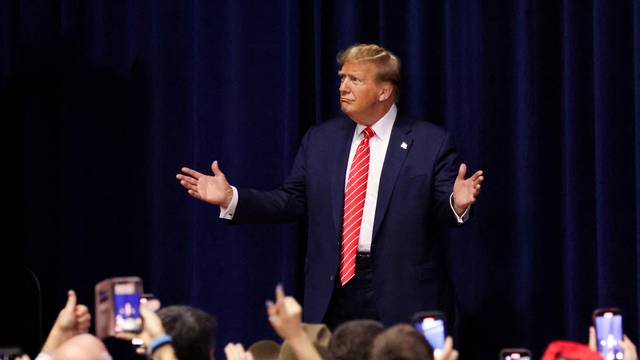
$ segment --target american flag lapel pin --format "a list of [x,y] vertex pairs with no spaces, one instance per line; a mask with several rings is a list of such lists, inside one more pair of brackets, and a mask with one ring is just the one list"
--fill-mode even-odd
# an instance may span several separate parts
[[409,147],[408,146],[406,142],[402,142],[402,144],[400,145],[402,149],[406,149],[405,150]]

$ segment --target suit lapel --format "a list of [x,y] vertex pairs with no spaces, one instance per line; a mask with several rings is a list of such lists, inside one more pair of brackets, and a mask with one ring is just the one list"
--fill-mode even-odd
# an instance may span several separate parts
[[332,157],[330,158],[332,169],[331,168],[332,180],[331,187],[332,205],[332,209],[336,230],[338,236],[336,239],[339,243],[341,239],[344,199],[345,179],[347,168],[349,154],[355,128],[355,124],[352,120],[345,119],[339,132]]
[[411,149],[413,139],[410,137],[411,125],[410,121],[398,115],[395,122],[388,145],[380,180],[372,236],[373,242],[388,207],[391,195],[395,186],[399,172],[402,167],[407,155]]

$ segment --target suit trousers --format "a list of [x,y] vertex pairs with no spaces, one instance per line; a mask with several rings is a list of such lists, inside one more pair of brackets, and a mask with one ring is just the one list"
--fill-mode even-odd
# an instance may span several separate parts
[[356,257],[356,274],[345,286],[341,285],[338,275],[336,278],[331,300],[323,321],[332,331],[343,322],[358,319],[364,319],[379,320],[379,314],[376,305],[376,298],[373,283],[373,272],[371,256],[369,253],[361,253],[359,252]]

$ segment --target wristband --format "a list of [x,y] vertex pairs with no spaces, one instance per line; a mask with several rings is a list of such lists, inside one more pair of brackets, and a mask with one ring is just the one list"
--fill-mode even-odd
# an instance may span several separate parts
[[152,356],[155,351],[160,347],[171,342],[173,338],[169,335],[164,335],[156,338],[151,341],[148,347],[148,356]]

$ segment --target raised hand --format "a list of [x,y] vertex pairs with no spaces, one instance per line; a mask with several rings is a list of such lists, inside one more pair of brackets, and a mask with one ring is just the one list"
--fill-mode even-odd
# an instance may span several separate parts
[[230,343],[225,346],[224,350],[227,360],[252,360],[254,359],[250,351],[245,351],[244,347],[239,343]]
[[180,181],[180,183],[188,192],[191,196],[199,200],[215,205],[226,207],[229,205],[233,196],[233,191],[225,176],[220,169],[217,161],[213,161],[211,168],[214,176],[206,175],[192,169],[185,167],[181,168],[182,174],[177,174],[176,178]]
[[482,182],[484,181],[483,170],[476,171],[470,178],[465,179],[467,168],[464,163],[460,165],[458,175],[454,183],[453,194],[453,204],[455,212],[459,215],[462,215],[467,208],[472,204],[475,203],[480,191]]
[[457,360],[459,356],[458,351],[453,348],[453,340],[449,335],[445,341],[444,347],[441,352],[438,350],[434,351],[434,356],[435,360]]
[[50,332],[41,352],[49,354],[53,353],[63,342],[77,335],[88,332],[90,326],[91,316],[86,306],[81,304],[77,304],[77,298],[74,290],[69,290],[67,294],[68,298],[65,306],[60,312]]
[[302,309],[300,305],[293,297],[285,296],[282,285],[278,285],[276,288],[276,303],[268,302],[267,307],[270,322],[275,331],[285,340],[304,335],[302,328]]

